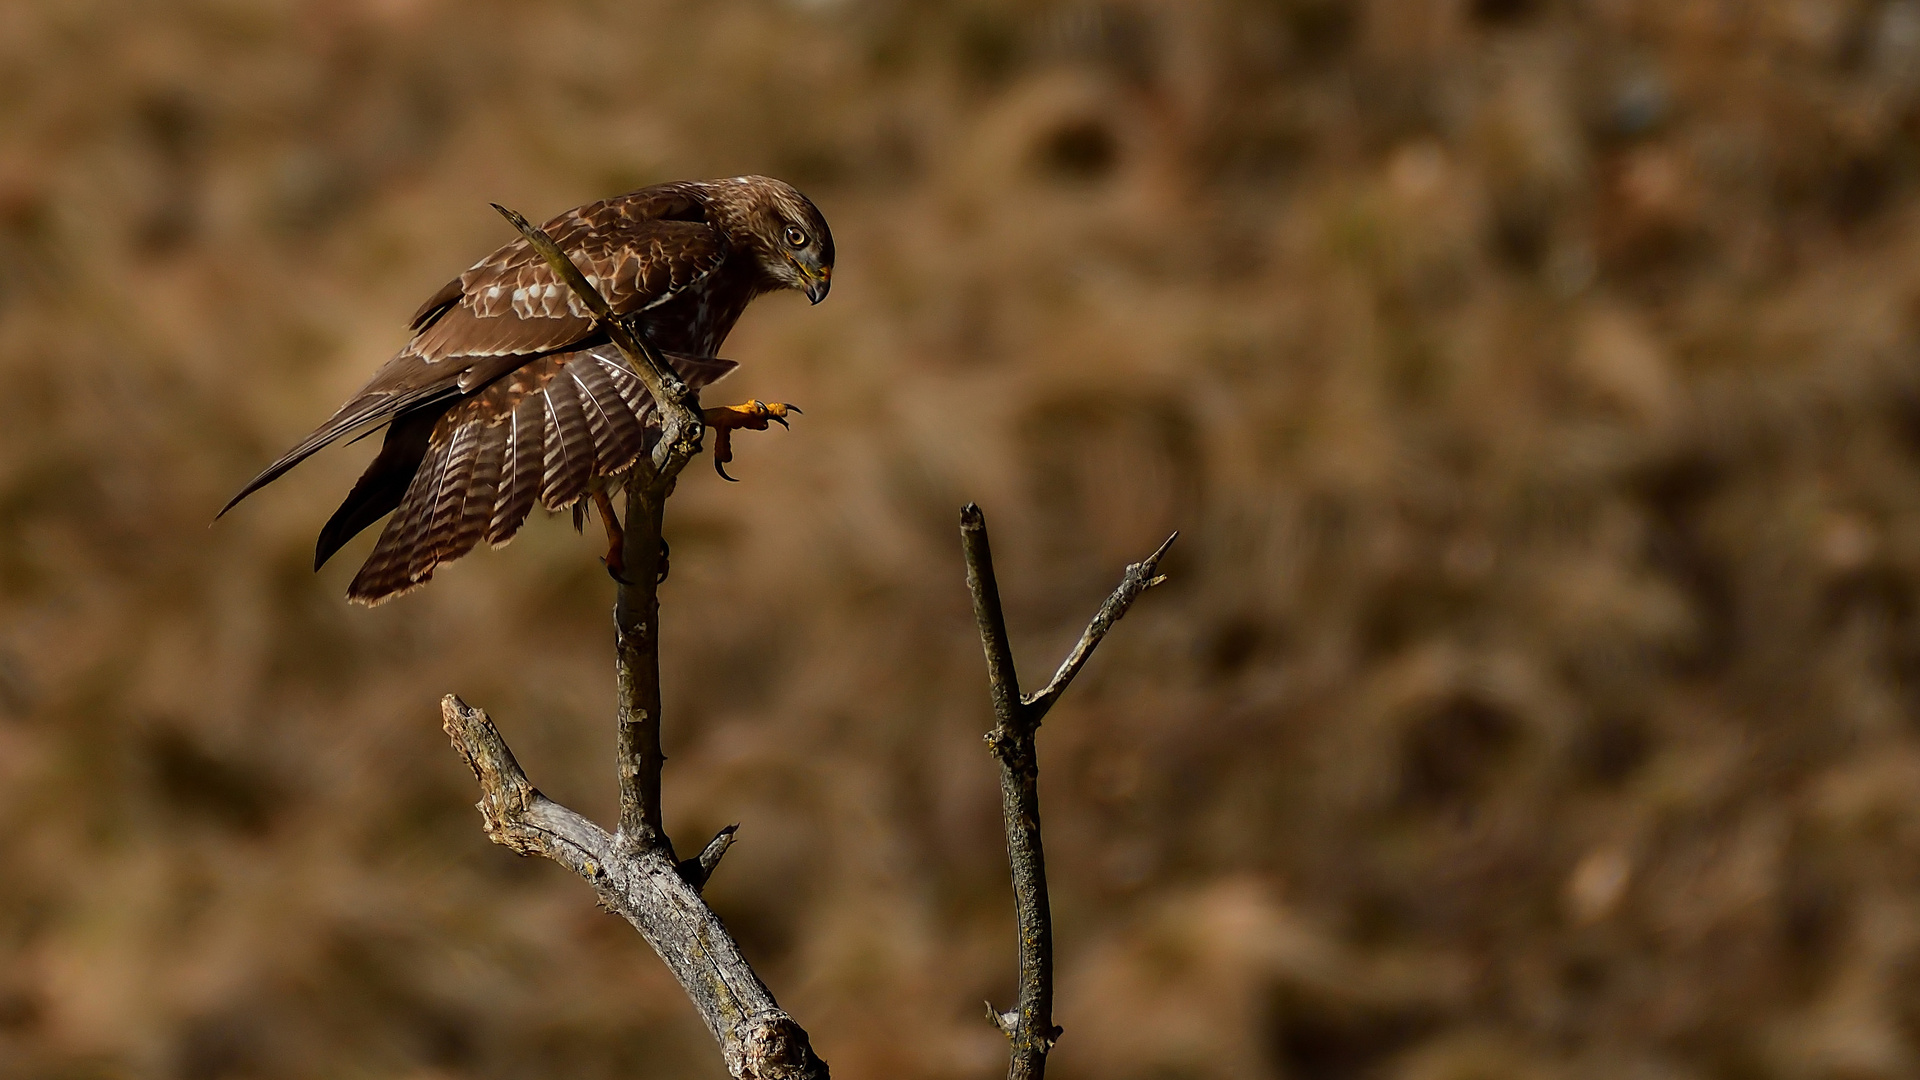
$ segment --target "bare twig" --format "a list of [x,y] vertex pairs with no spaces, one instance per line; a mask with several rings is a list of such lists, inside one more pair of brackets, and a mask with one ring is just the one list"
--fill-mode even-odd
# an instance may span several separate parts
[[696,397],[649,342],[623,320],[550,237],[510,210],[495,206],[565,280],[647,386],[664,424],[651,457],[636,462],[626,479],[625,574],[615,605],[617,661],[616,763],[620,794],[619,824],[613,834],[546,798],[532,786],[487,716],[449,695],[443,702],[446,730],[482,785],[481,808],[488,836],[518,852],[550,857],[590,882],[606,906],[632,923],[673,972],[719,1042],[730,1073],[744,1080],[826,1080],[828,1068],[812,1051],[807,1035],[776,1003],[700,893],[732,840],[733,826],[723,831],[694,859],[679,863],[662,824],[658,588],[664,561],[662,526],[665,503],[681,470],[698,450],[704,428]]
[[1007,726],[1021,726],[1022,700],[992,560],[984,516],[976,504],[969,503],[961,512],[961,528],[968,583],[973,600],[975,614],[985,653],[993,705],[1000,724]]
[[722,828],[695,858],[679,863],[680,872],[697,888],[703,888],[727,851],[732,846],[738,827],[737,823]]
[[961,510],[961,532],[969,586],[987,665],[996,722],[986,741],[1000,765],[1003,815],[1016,902],[1019,943],[1019,997],[1014,1009],[1001,1013],[988,1003],[988,1016],[1010,1041],[1010,1080],[1042,1080],[1047,1054],[1062,1031],[1052,1023],[1052,931],[1039,810],[1035,735],[1042,719],[1077,674],[1113,624],[1123,617],[1135,598],[1166,579],[1155,573],[1159,562],[1174,541],[1173,535],[1143,562],[1128,566],[1120,586],[1109,596],[1046,688],[1028,698],[1021,695],[996,579],[984,515],[974,503]]
[[1128,566],[1121,583],[1102,605],[1067,658],[1063,662],[1045,688],[1022,699],[1033,715],[1032,721],[1036,726],[1065,690],[1109,630],[1124,614],[1133,601],[1148,589],[1165,581],[1165,577],[1156,574],[1157,565],[1180,534],[1176,532],[1167,538],[1157,550],[1142,562]]

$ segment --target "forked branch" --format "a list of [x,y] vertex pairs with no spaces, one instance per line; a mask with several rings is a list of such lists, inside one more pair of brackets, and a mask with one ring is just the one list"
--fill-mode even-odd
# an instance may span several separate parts
[[1037,788],[1036,732],[1041,722],[1108,632],[1142,593],[1165,580],[1156,569],[1178,534],[1169,537],[1150,557],[1127,567],[1121,583],[1103,604],[1046,687],[1028,698],[1021,695],[994,569],[984,515],[974,503],[961,510],[961,532],[969,586],[987,665],[996,723],[986,740],[1000,766],[1003,818],[1015,895],[1019,942],[1019,996],[1015,1008],[1003,1013],[988,1005],[988,1016],[1010,1040],[1009,1080],[1041,1080],[1047,1056],[1062,1030],[1053,1024],[1052,932]]
[[730,1074],[743,1080],[826,1080],[828,1068],[813,1052],[807,1034],[777,1003],[701,895],[699,888],[661,848],[629,853],[603,828],[541,794],[529,781],[487,714],[449,694],[442,702],[444,728],[480,783],[483,824],[489,838],[522,854],[546,856],[573,871],[593,887],[602,904],[634,926],[680,982],[721,1047]]

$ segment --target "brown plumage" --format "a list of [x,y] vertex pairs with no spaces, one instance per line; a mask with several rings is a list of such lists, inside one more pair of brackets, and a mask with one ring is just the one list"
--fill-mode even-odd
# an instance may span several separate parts
[[[522,238],[494,252],[432,296],[413,317],[413,338],[326,422],[251,481],[220,514],[323,447],[355,432],[387,426],[383,447],[318,537],[315,569],[366,526],[393,512],[373,551],[349,587],[348,598],[371,605],[423,585],[439,564],[458,558],[483,539],[497,547],[513,538],[536,501],[555,511],[586,497],[591,483],[620,477],[657,437],[653,402],[637,377],[566,286]],[[736,365],[715,355],[741,313],[758,294],[792,287],[817,303],[827,292],[834,256],[830,231],[812,202],[781,180],[751,177],[659,185],[569,210],[543,226],[620,315],[637,315],[639,327],[693,388],[710,384]]]

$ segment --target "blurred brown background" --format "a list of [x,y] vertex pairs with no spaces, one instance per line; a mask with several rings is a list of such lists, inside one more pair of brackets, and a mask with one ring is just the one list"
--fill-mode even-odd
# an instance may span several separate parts
[[612,810],[610,589],[588,538],[553,519],[447,570],[424,592],[369,612],[339,599],[368,539],[313,576],[311,541],[371,449],[332,450],[207,528],[223,499],[391,355],[417,302],[510,234],[489,199],[541,216],[653,180],[768,171],[815,196],[842,252],[831,300],[764,299],[728,343],[744,369],[708,396],[800,402],[795,431],[743,437],[732,486],[695,463],[670,511],[668,822],[687,848],[730,820],[744,829],[709,894],[841,1077],[989,1077],[1005,1067],[980,1001],[1010,998],[1014,952],[981,666],[959,568],[955,509],[969,498],[988,509],[1028,678],[1054,662],[1124,565],[1178,527],[1170,585],[1144,599],[1047,724],[1040,746],[1061,953],[1059,1078],[1367,1080],[1882,1078],[1920,1076],[1920,2],[1913,0],[1222,0],[1090,3],[8,0],[0,6],[0,1065],[5,1077],[720,1077],[718,1054],[643,942],[559,868],[488,845],[435,707],[447,690],[492,709],[542,788],[605,821]]

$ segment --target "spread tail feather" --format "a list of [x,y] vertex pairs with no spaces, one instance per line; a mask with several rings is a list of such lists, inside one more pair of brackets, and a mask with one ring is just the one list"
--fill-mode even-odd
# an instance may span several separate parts
[[[371,606],[425,585],[439,565],[463,556],[483,539],[497,547],[513,538],[536,502],[558,511],[586,496],[593,478],[619,475],[650,448],[658,433],[655,409],[639,380],[609,346],[539,359],[516,376],[448,406],[410,410],[394,422],[380,453],[322,533],[316,556],[320,562],[383,514],[393,512],[367,560],[348,587],[348,599]],[[733,370],[729,360],[672,356],[683,378],[697,388]]]

